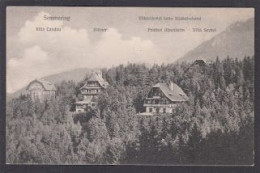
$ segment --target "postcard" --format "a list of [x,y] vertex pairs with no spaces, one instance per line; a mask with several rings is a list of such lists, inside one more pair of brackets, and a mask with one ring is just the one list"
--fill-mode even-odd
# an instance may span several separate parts
[[175,166],[179,165],[254,166],[254,106],[255,52],[254,47],[255,15],[254,8],[209,8],[145,7],[56,7],[30,6],[8,6],[6,10],[6,67],[7,71],[6,110],[6,164],[95,165],[154,165]]

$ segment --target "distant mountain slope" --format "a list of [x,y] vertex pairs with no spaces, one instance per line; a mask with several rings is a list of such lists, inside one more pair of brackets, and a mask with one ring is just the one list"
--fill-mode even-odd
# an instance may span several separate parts
[[[91,70],[87,68],[80,68],[78,69],[77,69],[60,73],[44,77],[41,79],[44,79],[52,83],[57,84],[64,80],[67,81],[72,80],[77,83],[78,82],[84,79],[88,73],[89,74],[91,71]],[[25,91],[26,87],[26,86],[13,93],[8,93],[6,94],[7,98],[7,101],[13,98],[18,97],[20,96],[23,91]]]
[[233,24],[232,24],[222,32],[218,34],[211,39],[202,43],[201,45],[190,51],[182,57],[177,60],[178,62],[183,61],[194,61],[197,59],[211,60],[215,60],[215,59],[218,55],[220,59],[224,59],[228,56],[235,58],[241,59],[245,56],[250,56],[254,55],[254,18],[252,18],[244,22],[237,22]]
[[89,74],[91,71],[91,70],[87,68],[78,68],[80,69],[71,70],[73,71],[68,71],[52,75],[44,77],[42,78],[44,79],[55,84],[59,83],[64,80],[67,81],[72,80],[77,83],[78,82],[84,79],[88,73]]

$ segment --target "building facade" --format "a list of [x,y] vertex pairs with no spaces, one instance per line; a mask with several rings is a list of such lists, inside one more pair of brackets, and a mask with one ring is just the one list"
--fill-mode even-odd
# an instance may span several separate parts
[[108,85],[108,83],[103,79],[102,74],[99,70],[98,72],[92,72],[89,78],[82,88],[80,88],[80,91],[82,98],[77,100],[76,105],[76,111],[77,113],[81,112],[85,112],[89,107],[93,107],[92,108],[96,106],[96,100],[101,91],[103,91]]
[[41,79],[37,79],[31,82],[30,82],[26,89],[28,95],[31,97],[33,101],[38,100],[40,101],[49,100],[52,98],[55,98],[56,94],[56,87],[51,83],[47,81]]
[[177,105],[184,102],[188,101],[188,97],[178,85],[172,82],[167,83],[158,83],[151,88],[146,97],[144,102],[145,112],[144,114],[151,114],[168,113],[172,113]]

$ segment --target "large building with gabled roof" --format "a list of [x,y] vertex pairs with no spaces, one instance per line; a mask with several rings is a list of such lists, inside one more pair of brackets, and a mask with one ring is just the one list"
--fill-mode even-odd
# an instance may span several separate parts
[[177,105],[184,102],[188,101],[189,98],[187,96],[180,87],[176,84],[172,82],[168,82],[170,83],[158,83],[154,85],[148,93],[146,99],[145,97],[144,106],[147,114],[162,113],[172,113]]
[[76,112],[85,112],[88,107],[94,107],[96,103],[95,104],[95,99],[97,98],[101,91],[107,88],[108,84],[103,78],[102,76],[102,72],[98,71],[96,72],[92,72],[89,78],[85,84],[80,88],[80,92],[83,98],[81,99],[83,100],[78,100],[76,103]]
[[36,79],[29,83],[29,84],[26,89],[27,93],[31,97],[33,101],[38,100],[42,101],[47,100],[48,100],[55,97],[56,93],[56,89],[55,85],[48,81],[41,79]]

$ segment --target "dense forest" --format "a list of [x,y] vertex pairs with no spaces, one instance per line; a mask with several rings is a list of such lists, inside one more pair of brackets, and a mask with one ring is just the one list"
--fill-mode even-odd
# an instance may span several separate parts
[[[108,88],[100,94],[97,100],[97,108],[85,113],[74,114],[76,98],[79,94],[79,89],[85,81],[77,83],[70,81],[64,81],[57,85],[57,98],[43,102],[33,102],[29,97],[21,96],[7,103],[6,128],[6,158],[8,163],[40,163],[63,164],[169,164],[177,165],[194,164],[227,165],[235,164],[244,165],[253,164],[254,154],[254,57],[246,57],[241,61],[227,57],[221,62],[218,58],[213,62],[200,66],[194,66],[190,63],[183,63],[155,65],[148,67],[144,64],[134,64],[122,65],[102,70],[103,76],[110,84]],[[147,93],[156,82],[168,82],[170,79],[182,88],[189,98],[188,102],[178,105],[174,112],[175,113],[151,116],[142,116],[137,113],[143,112],[143,102]]]

